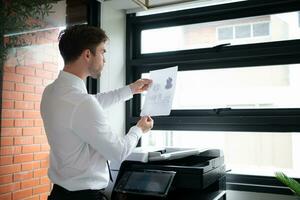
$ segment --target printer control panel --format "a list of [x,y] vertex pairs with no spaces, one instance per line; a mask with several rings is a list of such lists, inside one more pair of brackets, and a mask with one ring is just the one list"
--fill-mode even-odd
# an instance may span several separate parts
[[167,195],[173,180],[175,176],[176,172],[172,171],[150,170],[145,170],[141,171],[127,171],[123,173],[117,185],[116,186],[115,191],[122,193],[128,193],[151,196],[165,196]]

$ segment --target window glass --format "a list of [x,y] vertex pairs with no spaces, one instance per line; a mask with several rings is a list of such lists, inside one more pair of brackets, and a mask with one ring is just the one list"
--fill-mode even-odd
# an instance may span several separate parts
[[300,28],[300,12],[298,12],[298,24]]
[[[172,109],[201,109],[224,108],[230,107],[233,108],[249,109],[270,108],[300,108],[300,80],[298,76],[300,73],[300,64],[296,64],[292,65],[287,65],[252,67],[238,68],[216,69],[205,70],[183,71],[178,71],[177,78],[176,89]],[[143,104],[146,93],[141,95]],[[150,75],[145,73],[141,77],[147,77]]]
[[256,43],[296,39],[300,39],[299,20],[299,12],[291,12],[287,13],[268,15],[244,18],[202,23],[152,29],[143,30],[141,34],[141,54],[171,51],[202,48],[212,47],[224,43],[229,43],[232,45]]
[[238,25],[240,26],[236,26],[235,29],[235,38],[247,38],[251,37],[251,26],[249,25]]
[[223,28],[219,28],[218,31],[218,39],[221,40],[226,40],[233,39],[233,27],[225,27]]
[[297,153],[300,152],[300,133],[271,133],[249,132],[217,132],[183,131],[159,131],[154,130],[142,137],[142,147],[163,147],[167,146],[174,147],[197,148],[202,149],[211,149],[215,148],[223,150],[226,166],[226,168],[232,170],[231,173],[237,174],[258,175],[262,175],[273,176],[275,171],[283,171],[293,177],[300,177],[300,158]]
[[253,35],[254,37],[261,36],[268,36],[269,34],[269,23],[267,22],[265,23],[261,23],[253,24]]

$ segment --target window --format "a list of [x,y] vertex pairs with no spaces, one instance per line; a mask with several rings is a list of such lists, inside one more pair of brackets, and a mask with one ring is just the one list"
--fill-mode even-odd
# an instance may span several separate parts
[[[291,39],[300,39],[300,35],[299,31],[295,30],[295,21],[298,20],[297,12],[286,12],[288,13],[283,13],[240,18],[236,19],[222,20],[211,22],[189,24],[177,26],[172,26],[147,29],[141,31],[141,53],[146,54],[158,52],[175,51],[179,50],[192,49],[211,47],[221,44],[224,42],[233,45],[256,43],[265,42],[290,40]],[[155,38],[155,42],[153,42],[153,38]]]
[[[269,108],[300,108],[300,94],[297,93],[300,91],[300,80],[297,75],[300,74],[300,64],[295,64],[293,65],[283,65],[267,66],[251,67],[237,68],[215,69],[204,70],[182,71],[178,72],[177,79],[175,96],[173,102],[172,109],[177,110],[192,109],[190,110],[213,108],[238,108],[245,109],[254,108],[258,109]],[[142,94],[141,105],[143,105],[145,94]],[[142,74],[143,79],[144,78],[148,77],[148,74]]]
[[[231,27],[218,27],[218,40],[220,41],[224,40],[233,41],[234,38],[235,40],[242,39],[246,39],[258,37],[269,36],[270,34],[270,23],[268,22],[257,22],[259,23],[246,24],[230,26]],[[265,41],[269,41],[272,39],[268,38],[265,38]],[[260,41],[256,38],[257,39],[252,42],[258,42]],[[248,40],[247,43],[249,42]]]
[[269,27],[269,23],[267,22],[263,22],[265,23],[261,23],[253,24],[253,35],[254,37],[263,36],[268,36],[270,33]]
[[236,26],[235,29],[236,37],[237,39],[242,38],[247,38],[251,37],[251,26],[249,25],[239,25],[241,26]]
[[142,146],[153,147],[157,147],[169,146],[190,148],[209,149],[222,149],[224,153],[225,157],[226,168],[233,171],[230,173],[252,175],[264,175],[273,176],[275,172],[284,170],[294,177],[300,178],[300,159],[296,157],[300,149],[299,145],[300,139],[300,133],[258,132],[218,132],[196,131],[174,131],[170,130],[164,131],[158,131],[156,130],[144,136],[143,135]]
[[300,28],[300,12],[298,12],[298,22]]
[[224,28],[219,28],[218,31],[218,39],[221,40],[226,40],[233,39],[233,27],[222,27]]
[[[128,83],[139,78],[148,76],[149,71],[178,65],[176,92],[170,116],[154,117],[155,123],[153,132],[141,141],[142,146],[178,146],[204,148],[220,148],[224,150],[227,168],[232,170],[230,174],[235,175],[247,176],[242,183],[247,184],[259,184],[253,176],[262,176],[267,179],[273,177],[276,170],[285,171],[288,175],[299,178],[299,167],[300,159],[295,152],[299,151],[298,146],[300,134],[300,102],[298,74],[300,73],[300,33],[297,24],[300,2],[295,0],[290,1],[268,0],[263,2],[254,0],[198,8],[173,12],[143,16],[128,15],[127,22],[127,71],[126,78]],[[127,128],[135,124],[138,119],[144,99],[144,94],[133,98],[126,106],[126,120]],[[228,178],[232,182],[238,182],[233,178]]]

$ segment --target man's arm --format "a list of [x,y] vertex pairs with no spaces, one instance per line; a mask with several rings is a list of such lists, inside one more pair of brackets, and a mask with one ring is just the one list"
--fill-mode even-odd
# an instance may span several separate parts
[[99,93],[95,95],[94,95],[104,110],[115,104],[128,100],[132,98],[133,94],[129,86],[124,86],[126,87],[121,88],[111,91],[103,93]]
[[132,151],[136,147],[137,143],[143,132],[146,132],[152,128],[153,124],[152,118],[149,122],[146,118],[136,126],[132,127],[126,135],[120,136],[112,132],[107,120],[101,107],[98,103],[93,97],[90,96],[80,104],[74,112],[72,116],[71,123],[71,128],[74,132],[77,135],[85,142],[89,144],[97,151],[104,156],[107,160],[114,160],[121,161],[125,159]]
[[143,92],[143,91],[147,90],[152,82],[151,80],[147,79],[140,79],[129,85],[119,89],[104,93],[99,93],[95,95],[96,98],[102,107],[105,109],[117,103],[119,103],[131,99],[134,94],[138,94]]

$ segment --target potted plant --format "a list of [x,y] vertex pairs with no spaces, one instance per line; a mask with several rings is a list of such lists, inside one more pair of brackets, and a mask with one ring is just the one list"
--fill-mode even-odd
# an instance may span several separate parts
[[291,178],[290,178],[287,176],[282,172],[276,172],[275,175],[276,178],[294,192],[295,194],[296,195],[300,197],[300,183],[299,183],[295,180]]

